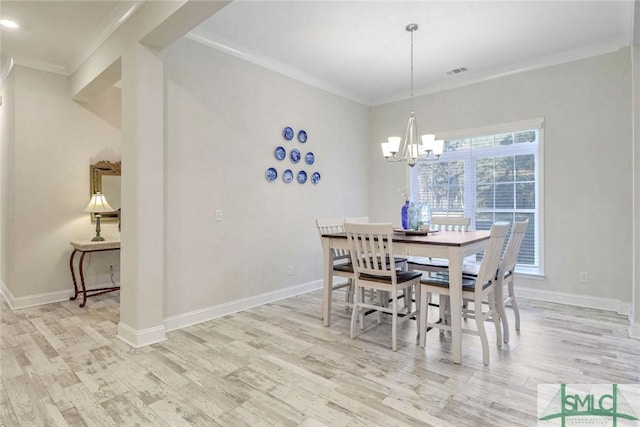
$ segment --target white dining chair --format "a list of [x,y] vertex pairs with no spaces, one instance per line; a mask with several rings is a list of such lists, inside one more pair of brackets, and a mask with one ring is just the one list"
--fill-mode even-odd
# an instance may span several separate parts
[[[444,259],[419,257],[409,257],[407,264],[408,269],[413,270],[417,270],[431,272],[448,272],[448,260]],[[468,231],[470,224],[470,217],[442,217],[434,216],[431,220],[431,230],[438,231],[442,230],[453,231]]]
[[[522,221],[517,221],[513,225],[507,245],[503,255],[497,275],[497,287],[495,293],[497,309],[498,309],[502,323],[502,333],[504,343],[509,343],[509,327],[505,307],[512,307],[515,319],[515,330],[520,332],[520,316],[515,294],[514,283],[515,268],[522,243],[524,239],[528,225],[529,219]],[[463,275],[470,277],[475,277],[478,271],[471,266],[465,266],[463,269]],[[505,286],[507,289],[505,297]]]
[[[420,279],[422,275],[420,272],[398,270],[393,255],[393,229],[391,223],[345,223],[344,227],[347,234],[348,244],[355,273],[354,303],[351,321],[351,337],[356,338],[357,324],[359,319],[360,329],[364,329],[364,315],[366,310],[375,310],[379,313],[386,313],[391,315],[392,341],[392,350],[397,351],[397,325],[412,318],[417,319],[419,315]],[[415,288],[416,298],[416,309],[407,313],[401,318],[398,307],[398,291]],[[390,294],[390,304],[381,298],[377,298],[377,303],[364,301],[364,289],[371,289],[379,291],[378,295]],[[381,323],[381,316],[378,316],[378,323]]]
[[[439,272],[448,272],[449,263],[447,259],[419,257],[409,257],[407,263],[407,268],[410,270],[422,271],[428,274]],[[434,231],[468,231],[470,224],[471,218],[462,216],[454,217],[432,216],[430,229]],[[444,314],[444,308],[446,301],[444,297],[442,303],[441,315],[442,321],[446,321]],[[440,300],[437,304],[432,302],[431,295],[428,295],[428,304],[432,306],[440,306]]]
[[[484,324],[489,319],[493,320],[496,330],[496,340],[498,347],[502,347],[502,341],[499,314],[496,308],[495,297],[494,293],[497,286],[496,274],[500,261],[503,246],[509,227],[509,222],[493,223],[490,234],[490,238],[479,269],[478,274],[475,278],[463,276],[462,281],[462,298],[474,301],[473,309],[462,307],[462,318],[475,319],[476,329],[464,328],[460,331],[452,331],[451,325],[447,322],[429,322],[428,311],[426,324],[427,328],[437,328],[455,333],[464,332],[475,334],[480,336],[482,347],[482,360],[485,365],[489,365],[489,353],[488,340]],[[421,281],[421,292],[428,292],[432,294],[445,295],[449,300],[449,304],[462,304],[462,301],[450,301],[450,286],[448,273],[435,273],[428,276],[424,276]],[[425,348],[426,338],[423,333],[419,338],[420,346]],[[448,308],[444,316],[449,316]],[[483,301],[487,302],[486,310]]]
[[[345,306],[347,309],[352,307],[353,299],[353,287],[354,273],[353,266],[350,260],[350,254],[348,249],[331,249],[333,260],[332,275],[347,279],[347,282],[342,281],[333,285],[331,295],[332,301]],[[316,219],[316,225],[320,235],[330,233],[340,233],[344,232],[344,223],[342,218],[336,219]],[[345,294],[342,300],[333,297],[333,292],[343,289]]]
[[[410,312],[412,309],[413,299],[413,295],[408,294],[407,290],[403,290],[402,295],[403,301],[405,305],[407,312]],[[370,223],[370,220],[368,216],[363,216],[359,217],[345,217],[344,223],[360,223],[358,224]],[[396,256],[395,261],[396,267],[402,270],[406,271],[408,268],[408,258],[404,257],[400,257]],[[374,291],[367,293],[374,298],[376,293]]]

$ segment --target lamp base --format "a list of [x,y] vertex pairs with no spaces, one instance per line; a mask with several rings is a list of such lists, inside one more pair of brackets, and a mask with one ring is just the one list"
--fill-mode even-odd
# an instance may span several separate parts
[[95,237],[90,240],[93,241],[104,241],[105,239],[104,237],[100,236],[95,236]]

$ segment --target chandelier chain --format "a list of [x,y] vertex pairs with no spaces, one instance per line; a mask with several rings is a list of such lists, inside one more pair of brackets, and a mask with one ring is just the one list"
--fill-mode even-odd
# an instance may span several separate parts
[[410,103],[411,111],[413,114],[414,110],[414,30],[410,30],[411,38],[411,51],[410,55],[411,71],[411,84]]

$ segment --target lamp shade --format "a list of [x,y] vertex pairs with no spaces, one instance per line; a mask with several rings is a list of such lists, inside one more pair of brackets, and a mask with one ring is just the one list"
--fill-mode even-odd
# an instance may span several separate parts
[[84,212],[98,213],[111,212],[116,211],[108,203],[104,195],[99,192],[95,192],[97,193],[93,194],[88,205],[84,210]]

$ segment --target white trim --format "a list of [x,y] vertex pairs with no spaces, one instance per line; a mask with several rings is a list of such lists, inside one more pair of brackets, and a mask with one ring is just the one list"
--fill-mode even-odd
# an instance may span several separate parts
[[4,282],[1,282],[0,292],[7,302],[11,310],[15,310],[46,304],[65,301],[68,301],[74,294],[73,290],[57,291],[33,295],[21,297],[14,297],[9,289]]
[[640,324],[631,324],[629,328],[629,337],[632,338],[636,339],[640,339]]
[[247,310],[251,308],[291,297],[302,294],[322,288],[322,280],[317,280],[302,284],[237,300],[202,309],[165,318],[165,325],[167,332],[190,326],[241,311]]
[[523,298],[569,305],[615,312],[622,315],[629,315],[632,304],[615,299],[592,296],[558,292],[522,287],[517,287],[516,290],[517,295]]
[[118,338],[134,348],[139,348],[160,342],[166,340],[166,330],[164,325],[162,325],[142,330],[137,330],[121,322],[118,325],[117,339]]
[[240,59],[301,82],[347,99],[370,107],[370,103],[367,100],[356,94],[310,74],[304,72],[296,68],[245,48],[234,47],[234,43],[230,41],[203,30],[201,28],[192,31],[186,35],[186,38],[215,49]]

